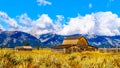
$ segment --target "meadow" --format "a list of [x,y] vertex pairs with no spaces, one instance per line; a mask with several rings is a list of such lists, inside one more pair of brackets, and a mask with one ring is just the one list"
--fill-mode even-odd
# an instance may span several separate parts
[[120,53],[102,53],[98,51],[92,52],[86,51],[79,53],[80,52],[76,52],[69,54],[61,53],[57,53],[53,52],[49,49],[44,49],[29,51],[16,51],[12,49],[0,49],[0,68],[120,68]]

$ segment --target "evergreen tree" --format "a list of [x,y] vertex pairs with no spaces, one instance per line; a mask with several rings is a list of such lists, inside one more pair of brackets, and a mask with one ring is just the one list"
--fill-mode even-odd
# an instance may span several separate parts
[[30,46],[30,44],[31,43],[27,42],[23,45],[26,46]]
[[36,48],[38,51],[40,49],[40,45],[37,45]]

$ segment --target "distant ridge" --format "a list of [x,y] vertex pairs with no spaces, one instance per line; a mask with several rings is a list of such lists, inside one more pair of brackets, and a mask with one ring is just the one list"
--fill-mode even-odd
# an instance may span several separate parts
[[12,48],[16,46],[21,46],[25,44],[23,43],[29,42],[31,46],[35,47],[36,45],[40,45],[41,44],[40,40],[33,36],[27,33],[19,31],[0,31],[0,47],[12,47]]
[[24,45],[25,42],[29,42],[33,48],[34,47],[35,47],[39,45],[39,46],[44,47],[50,47],[54,46],[61,45],[64,39],[64,38],[74,36],[82,36],[86,37],[90,45],[100,48],[111,48],[120,47],[120,38],[119,34],[118,36],[107,36],[91,35],[84,35],[80,34],[68,35],[60,35],[53,33],[48,33],[40,35],[39,38],[37,38],[34,36],[30,34],[24,32],[18,31],[2,31],[0,28],[0,47],[12,47],[12,48],[16,46],[20,46]]
[[63,41],[65,37],[78,36],[82,36],[86,37],[90,45],[100,48],[105,48],[103,47],[108,48],[114,48],[118,46],[119,48],[120,46],[120,36],[106,36],[92,35],[87,35],[77,34],[71,35],[67,35],[63,36],[65,35],[60,35],[49,33],[45,34],[39,36],[41,37],[39,38],[42,42],[43,40],[42,45],[44,45],[49,47],[54,46],[56,46],[62,44],[62,40]]

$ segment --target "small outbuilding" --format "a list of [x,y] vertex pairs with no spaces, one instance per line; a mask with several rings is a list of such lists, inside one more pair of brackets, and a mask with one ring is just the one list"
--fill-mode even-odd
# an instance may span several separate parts
[[77,52],[87,51],[88,49],[88,51],[97,50],[97,48],[93,46],[89,45],[87,39],[83,36],[79,36],[75,37],[69,37],[65,38],[62,44],[62,45],[52,47],[52,50],[55,52],[62,52],[66,53]]
[[30,46],[16,46],[14,49],[18,51],[32,51],[33,48]]

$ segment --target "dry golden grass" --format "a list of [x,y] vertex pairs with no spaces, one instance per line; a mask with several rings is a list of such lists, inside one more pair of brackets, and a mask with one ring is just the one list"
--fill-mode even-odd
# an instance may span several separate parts
[[30,51],[15,51],[11,49],[1,49],[0,52],[0,68],[120,68],[120,53],[101,53],[97,51],[95,52],[87,52],[89,51],[85,52],[79,53],[78,52],[69,54],[59,53],[55,53],[50,50],[46,49],[40,50],[33,50],[32,52]]

